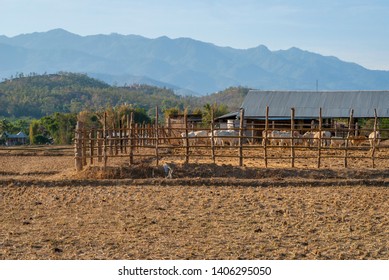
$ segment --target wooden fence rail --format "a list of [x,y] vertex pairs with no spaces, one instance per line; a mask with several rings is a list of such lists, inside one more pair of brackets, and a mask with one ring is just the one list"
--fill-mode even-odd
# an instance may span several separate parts
[[[305,146],[295,143],[296,137],[294,132],[302,133],[313,130],[311,126],[297,128],[295,122],[295,109],[291,108],[290,128],[281,129],[290,132],[289,144],[285,146],[273,145],[270,141],[278,138],[269,136],[269,132],[277,129],[276,125],[269,126],[269,108],[266,108],[265,124],[261,126],[244,127],[244,109],[239,112],[239,127],[234,128],[235,134],[227,139],[235,138],[237,145],[221,146],[216,141],[227,137],[218,135],[222,129],[217,128],[213,120],[209,128],[205,129],[207,136],[191,138],[188,133],[199,130],[188,129],[186,117],[184,129],[166,128],[158,124],[158,113],[154,124],[141,125],[134,123],[133,115],[126,117],[126,123],[121,122],[118,128],[108,128],[105,115],[103,129],[85,129],[84,124],[80,122],[77,123],[74,140],[75,166],[76,170],[81,171],[85,165],[101,164],[106,168],[109,158],[122,157],[127,157],[130,164],[134,164],[135,159],[154,158],[157,166],[162,158],[171,160],[182,159],[187,163],[192,160],[207,158],[215,163],[231,158],[237,158],[237,165],[242,166],[249,160],[256,160],[259,166],[269,167],[269,161],[276,161],[285,163],[290,162],[290,167],[295,167],[297,160],[316,160],[316,167],[321,168],[323,159],[343,160],[343,166],[347,168],[350,160],[362,160],[365,166],[370,166],[366,161],[371,160],[371,165],[374,169],[378,160],[389,162],[389,155],[385,154],[386,145],[377,147],[375,139],[378,128],[378,119],[376,110],[374,118],[374,139],[371,146],[351,146],[349,142],[355,131],[353,125],[353,110],[351,110],[347,128],[342,131],[324,128],[322,118],[322,110],[319,111],[319,125],[312,131],[319,132],[319,138],[316,145]],[[329,147],[321,142],[328,140],[321,133],[325,130],[346,135],[343,146],[337,147]],[[376,153],[379,147],[380,154]],[[284,153],[289,149],[290,153]]]

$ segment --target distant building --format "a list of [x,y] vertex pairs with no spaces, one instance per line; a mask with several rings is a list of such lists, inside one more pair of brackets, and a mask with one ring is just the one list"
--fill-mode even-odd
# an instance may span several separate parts
[[[318,123],[320,107],[322,110],[322,115],[323,127],[336,129],[340,125],[338,119],[348,119],[353,108],[353,113],[354,123],[357,123],[359,118],[374,118],[376,110],[378,118],[389,118],[389,91],[272,91],[250,90],[246,96],[241,106],[244,110],[244,119],[247,123],[247,128],[255,128],[259,130],[257,133],[261,136],[261,130],[265,129],[266,109],[269,106],[269,127],[279,129],[290,128],[291,112],[291,108],[295,108],[295,113],[294,117],[296,129],[303,131],[316,127]],[[230,123],[234,123],[235,128],[239,126],[239,112],[232,112],[216,119],[220,124],[226,126]]]
[[[167,117],[165,121],[165,125],[169,128],[178,129],[185,129],[185,114],[175,114]],[[187,114],[187,119],[188,129],[194,129],[199,127],[202,123],[202,114]]]
[[0,138],[5,145],[8,146],[23,145],[27,144],[28,138],[28,136],[24,133],[21,130],[19,133],[15,134],[11,134],[7,132],[4,132],[4,133],[0,135]]

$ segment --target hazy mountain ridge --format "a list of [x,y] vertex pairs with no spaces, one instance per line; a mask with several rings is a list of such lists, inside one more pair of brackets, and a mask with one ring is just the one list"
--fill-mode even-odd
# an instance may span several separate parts
[[342,61],[335,57],[321,55],[293,47],[287,50],[271,51],[264,45],[248,49],[235,49],[228,47],[221,47],[187,38],[170,39],[164,36],[154,39],[150,39],[136,35],[123,35],[117,34],[81,36],[59,29],[46,32],[20,35],[13,37],[0,36],[0,78],[7,78],[16,73],[72,71],[86,73],[110,83],[129,84],[137,80],[155,85],[162,85],[177,89],[185,89],[203,94],[215,92],[231,86],[244,86],[261,89],[272,89],[309,90],[315,89],[317,80],[320,90],[372,90],[389,89],[389,71],[369,70],[357,64]]

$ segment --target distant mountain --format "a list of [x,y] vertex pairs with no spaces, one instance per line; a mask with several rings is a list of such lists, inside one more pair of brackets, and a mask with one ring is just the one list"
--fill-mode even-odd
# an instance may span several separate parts
[[27,34],[12,37],[0,36],[0,79],[8,78],[17,73],[54,73],[60,71],[84,73],[109,83],[121,85],[136,83],[142,83],[174,89],[177,92],[195,95],[197,93],[202,95],[215,92],[233,86],[242,86],[260,89],[315,90],[317,82],[320,90],[378,90],[389,89],[389,71],[369,70],[357,64],[342,61],[335,57],[324,56],[295,48],[277,51],[271,51],[263,45],[245,50],[221,47],[187,38],[171,39],[164,37],[150,39],[134,35],[122,35],[116,34],[104,35],[82,36],[70,33],[62,29],[57,29],[46,32]]

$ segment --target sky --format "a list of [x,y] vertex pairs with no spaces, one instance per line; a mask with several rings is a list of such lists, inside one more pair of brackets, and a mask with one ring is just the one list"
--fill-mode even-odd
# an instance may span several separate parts
[[125,35],[132,34],[153,38],[164,36],[171,38],[187,37],[221,46],[227,46],[240,49],[252,48],[263,44],[273,51],[294,47],[328,56],[335,56],[342,60],[357,63],[369,69],[389,70],[389,1],[383,0],[179,0],[0,0],[0,35],[11,37],[21,34],[46,31],[57,28],[62,28],[70,32],[81,35],[88,35],[117,33]]

